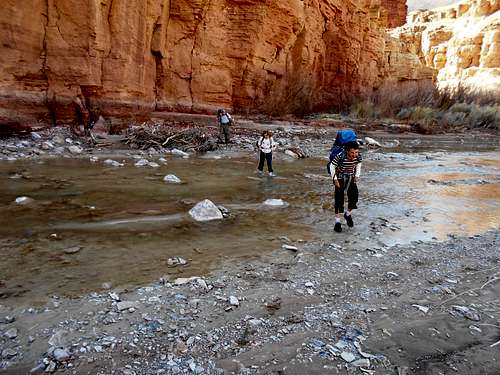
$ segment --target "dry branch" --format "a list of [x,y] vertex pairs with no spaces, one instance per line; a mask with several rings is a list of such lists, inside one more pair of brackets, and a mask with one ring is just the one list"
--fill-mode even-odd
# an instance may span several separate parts
[[177,148],[186,151],[205,152],[217,149],[217,129],[209,127],[200,127],[192,123],[165,123],[161,124],[148,124],[137,127],[132,127],[128,129],[124,140],[125,143],[143,150],[152,147],[156,147]]

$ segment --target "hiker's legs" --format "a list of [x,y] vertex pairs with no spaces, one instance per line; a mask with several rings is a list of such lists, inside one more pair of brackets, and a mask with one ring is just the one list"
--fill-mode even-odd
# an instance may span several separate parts
[[228,142],[229,144],[230,138],[230,129],[229,125],[223,125],[223,131],[226,145]]
[[339,187],[335,186],[334,201],[335,201],[334,205],[335,209],[336,218],[340,219],[340,213],[341,215],[344,211],[344,183],[342,179],[339,179]]
[[351,183],[347,192],[348,202],[348,215],[350,215],[352,210],[357,208],[358,197],[359,195],[358,189],[356,183],[352,180]]
[[269,173],[273,173],[272,162],[272,152],[265,154],[266,162],[267,160],[267,165]]
[[220,124],[220,128],[219,137],[220,142],[225,142],[226,138],[226,134],[225,127],[223,124]]
[[335,191],[334,196],[335,204],[334,202],[335,208],[335,220],[334,231],[338,233],[342,232],[342,226],[340,220],[341,215],[344,211],[344,184],[342,179],[340,180],[339,181],[339,187],[335,186]]
[[264,167],[264,162],[266,158],[265,153],[261,151],[260,152],[259,161],[258,170],[262,172]]
[[347,189],[348,203],[348,209],[344,215],[344,217],[349,228],[354,226],[354,222],[352,216],[352,210],[357,208],[358,195],[358,191],[356,183],[353,181],[353,177],[350,178],[352,179],[350,182]]

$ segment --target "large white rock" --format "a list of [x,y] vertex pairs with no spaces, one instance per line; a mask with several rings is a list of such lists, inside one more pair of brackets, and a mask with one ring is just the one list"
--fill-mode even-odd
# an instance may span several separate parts
[[31,132],[31,136],[32,140],[37,141],[43,138],[42,137],[42,136],[36,132]]
[[125,165],[123,164],[111,159],[108,159],[104,161],[104,164],[109,165],[115,167],[121,167]]
[[282,207],[287,205],[287,204],[284,200],[280,199],[266,199],[268,200],[264,201],[264,205],[272,206],[277,207]]
[[169,183],[179,184],[183,182],[176,176],[172,174],[168,174],[170,175],[166,175],[163,179],[164,182]]
[[189,154],[181,150],[175,148],[171,150],[171,154],[177,156],[183,157],[184,158],[188,158],[189,156]]
[[83,150],[81,147],[74,145],[68,147],[68,151],[72,154],[80,154],[84,151]]
[[21,196],[16,198],[15,203],[21,205],[26,205],[31,203],[35,201],[31,198],[25,196]]
[[139,159],[134,165],[137,167],[141,167],[146,166],[149,164],[149,161],[145,159]]
[[214,220],[219,220],[223,219],[222,213],[216,205],[212,201],[205,199],[194,206],[189,212],[189,214],[194,220],[202,222]]
[[174,281],[174,285],[178,286],[187,284],[193,281],[196,281],[201,278],[194,276],[196,277],[182,278],[178,278]]

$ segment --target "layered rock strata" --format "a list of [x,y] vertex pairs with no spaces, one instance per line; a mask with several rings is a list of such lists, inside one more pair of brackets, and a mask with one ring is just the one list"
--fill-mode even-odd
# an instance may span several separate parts
[[408,10],[408,5],[407,7],[406,1],[392,0],[381,0],[382,8],[386,10],[387,16],[387,28],[393,28],[401,26],[405,24]]
[[[3,0],[0,16],[0,123],[33,123],[39,121],[57,124],[96,118],[101,114],[114,117],[142,117],[153,111],[211,112],[220,106],[239,111],[294,112],[338,105],[354,96],[367,93],[383,81],[384,61],[384,28],[393,11],[381,7],[380,0],[131,0],[34,0],[30,2]],[[406,1],[390,1],[398,10]]]
[[429,10],[410,13],[406,25],[391,32],[392,37],[399,41],[400,50],[417,56],[422,64],[436,70],[436,77],[438,84],[442,87],[455,87],[459,84],[483,91],[489,91],[498,94],[500,90],[500,0],[470,0],[453,5]]

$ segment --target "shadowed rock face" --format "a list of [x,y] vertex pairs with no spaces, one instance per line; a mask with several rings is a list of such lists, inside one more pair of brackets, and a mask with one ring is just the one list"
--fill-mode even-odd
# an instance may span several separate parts
[[[343,102],[355,95],[366,93],[380,84],[384,53],[384,26],[393,14],[380,6],[379,0],[150,0],[143,1],[107,0],[34,0],[30,2],[3,0],[0,15],[0,123],[65,123],[105,115],[116,117],[142,117],[153,111],[211,112],[222,106],[238,111],[293,112],[329,107]],[[399,8],[406,1],[386,1]]]

